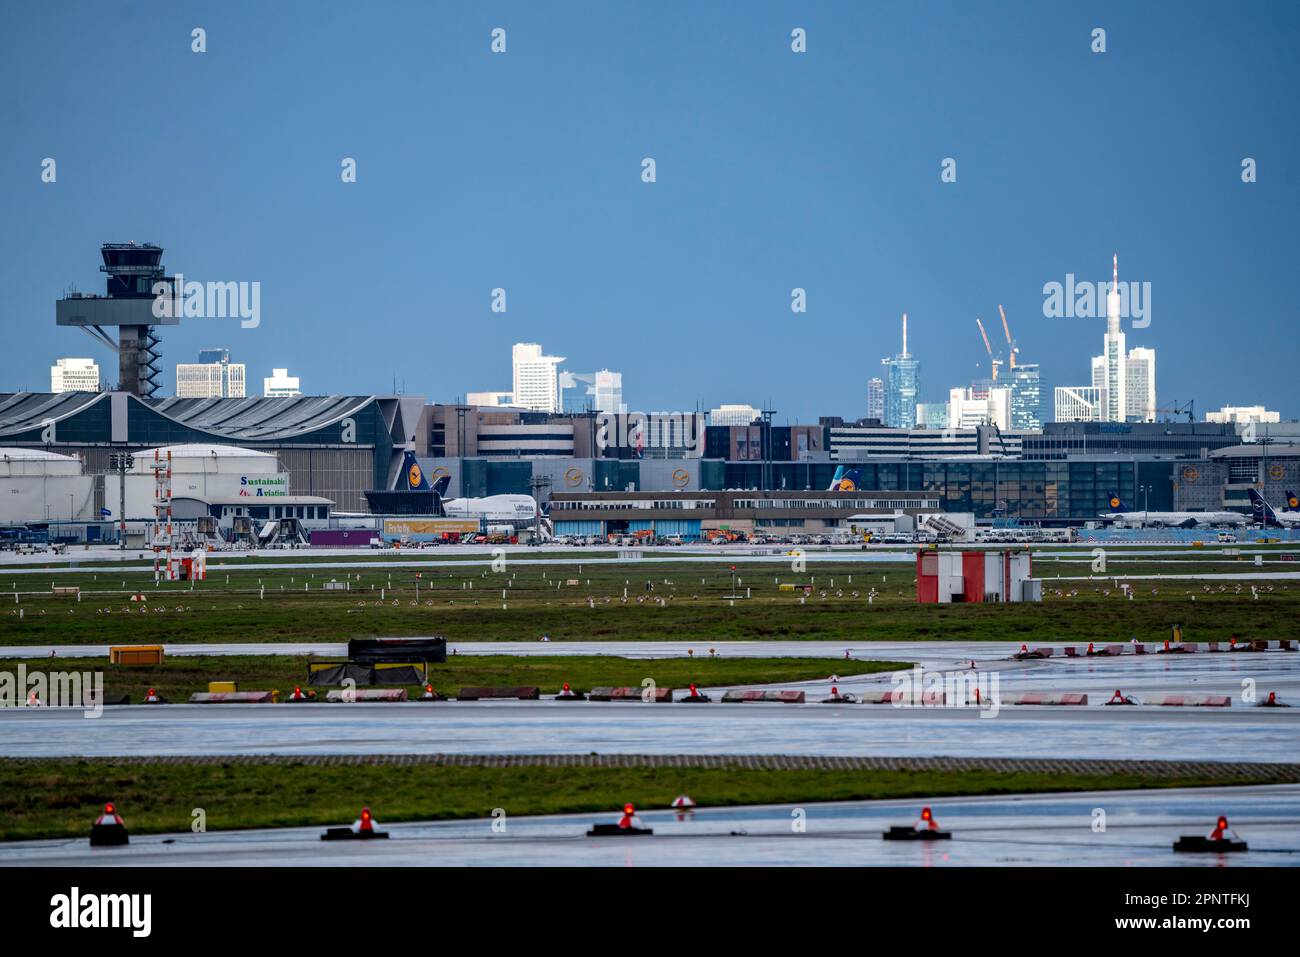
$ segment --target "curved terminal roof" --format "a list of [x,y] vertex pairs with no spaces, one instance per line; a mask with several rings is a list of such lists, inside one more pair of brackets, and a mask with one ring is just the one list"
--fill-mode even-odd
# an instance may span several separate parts
[[374,400],[374,396],[298,396],[294,397],[251,397],[243,399],[197,399],[167,398],[146,403],[155,411],[192,428],[213,433],[236,440],[267,442],[311,432],[356,413]]
[[[250,442],[268,443],[307,434],[356,414],[376,400],[375,396],[330,396],[252,397],[241,399],[206,399],[169,398],[144,400],[132,395],[129,400],[185,426],[235,443]],[[110,392],[57,393],[0,393],[0,436],[22,433],[41,428],[49,421],[59,421],[83,411],[95,403],[109,400]]]
[[32,393],[31,392],[0,394],[0,434],[28,431],[42,426],[49,420],[56,421],[79,412],[97,402],[104,400],[108,394],[103,392]]

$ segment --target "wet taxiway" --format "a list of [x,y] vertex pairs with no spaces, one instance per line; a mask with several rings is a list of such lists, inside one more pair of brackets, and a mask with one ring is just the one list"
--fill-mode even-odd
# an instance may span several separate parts
[[[317,866],[321,865],[570,866],[1009,866],[1069,864],[1079,866],[1300,866],[1300,785],[1251,787],[1085,793],[700,809],[685,817],[668,810],[641,811],[641,822],[655,833],[640,837],[589,838],[584,835],[591,823],[616,821],[618,812],[540,817],[499,817],[459,822],[384,824],[381,806],[373,809],[380,828],[391,833],[387,841],[321,842],[321,827],[134,836],[126,847],[90,849],[87,839],[0,843],[0,866]],[[1179,835],[1207,835],[1221,813],[1250,848],[1244,853],[1178,854],[1171,847]],[[901,843],[879,839],[891,825],[911,825],[927,802],[952,840]],[[208,823],[219,826],[219,813],[213,808]],[[131,809],[120,809],[130,827]]]

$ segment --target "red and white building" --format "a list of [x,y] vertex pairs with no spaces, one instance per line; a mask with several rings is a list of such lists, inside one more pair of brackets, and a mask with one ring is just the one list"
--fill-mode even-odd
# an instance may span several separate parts
[[1028,550],[993,550],[936,549],[917,551],[917,597],[919,603],[965,603],[1041,601],[1041,583],[1031,578],[1031,556]]

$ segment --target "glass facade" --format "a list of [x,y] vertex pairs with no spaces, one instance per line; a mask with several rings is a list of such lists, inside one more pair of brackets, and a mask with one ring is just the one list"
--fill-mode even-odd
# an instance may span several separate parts
[[916,409],[919,387],[919,361],[904,353],[882,361],[885,372],[885,394],[884,423],[888,426],[898,428],[913,428],[916,424]]
[[1011,392],[1010,426],[1012,430],[1036,431],[1041,429],[1044,416],[1039,364],[1029,363],[1009,370],[1009,384]]

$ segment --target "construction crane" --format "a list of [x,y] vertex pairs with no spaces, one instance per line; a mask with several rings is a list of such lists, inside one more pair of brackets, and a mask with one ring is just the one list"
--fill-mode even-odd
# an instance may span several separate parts
[[1004,311],[1003,307],[1000,303],[998,307],[1008,347],[1009,366],[1013,371],[1015,368],[1015,358],[1018,350],[1014,343]]
[[981,320],[977,317],[976,321],[985,347],[990,359],[992,371],[992,381],[996,384],[1001,363],[1001,360],[994,357],[989,338],[983,325]]
[[1153,410],[1156,414],[1162,413],[1171,414],[1175,416],[1186,415],[1189,423],[1195,422],[1194,403],[1194,399],[1180,405],[1179,400],[1173,399],[1171,407],[1157,408]]

